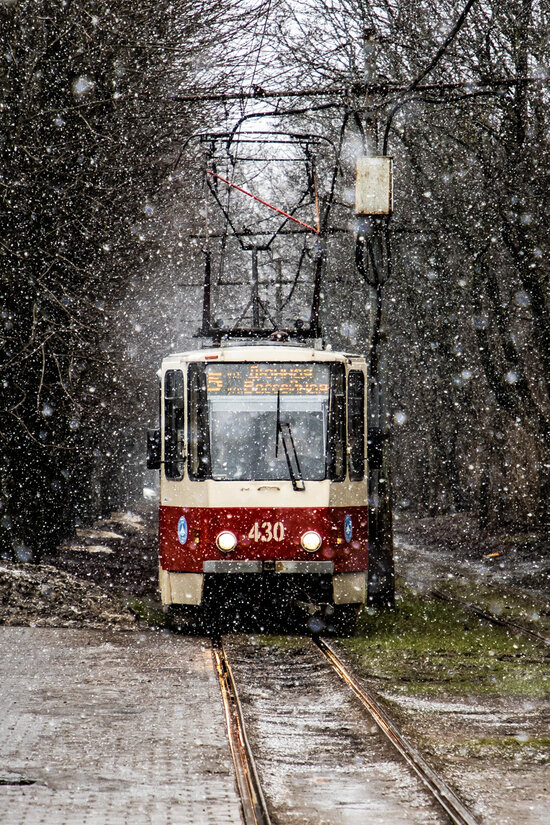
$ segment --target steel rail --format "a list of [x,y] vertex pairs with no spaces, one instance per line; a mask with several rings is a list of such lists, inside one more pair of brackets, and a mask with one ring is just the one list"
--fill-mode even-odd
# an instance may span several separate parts
[[370,714],[380,729],[422,781],[435,799],[448,815],[453,825],[479,825],[478,821],[454,792],[436,773],[411,743],[403,736],[375,696],[357,681],[347,669],[333,648],[323,639],[317,637],[313,640],[338,674],[352,690]]
[[436,589],[431,592],[436,599],[458,605],[467,611],[494,624],[497,624],[510,629],[515,632],[526,636],[550,647],[550,639],[537,632],[530,629],[509,619],[501,617],[482,607],[474,603],[456,596],[451,596],[439,590]]
[[237,786],[240,797],[245,825],[272,825],[246,732],[241,707],[233,675],[220,638],[212,638],[212,649],[221,690],[230,747],[234,765]]

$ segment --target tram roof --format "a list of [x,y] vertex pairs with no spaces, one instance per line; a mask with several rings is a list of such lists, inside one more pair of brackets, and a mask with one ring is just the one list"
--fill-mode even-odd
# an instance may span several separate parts
[[281,362],[290,361],[345,362],[350,360],[364,362],[364,357],[358,354],[352,354],[328,350],[323,350],[285,343],[272,345],[224,346],[206,348],[199,350],[171,354],[163,359],[163,367],[167,367],[185,362],[219,362],[252,361]]

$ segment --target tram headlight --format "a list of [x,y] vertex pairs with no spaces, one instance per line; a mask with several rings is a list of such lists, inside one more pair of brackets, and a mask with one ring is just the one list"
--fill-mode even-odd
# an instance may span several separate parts
[[230,551],[234,550],[237,544],[237,538],[232,532],[228,531],[224,531],[219,533],[216,539],[216,544],[219,550],[225,553],[232,552]]
[[322,539],[318,532],[314,531],[306,531],[301,537],[300,541],[302,548],[308,552],[314,552],[320,549],[322,543]]

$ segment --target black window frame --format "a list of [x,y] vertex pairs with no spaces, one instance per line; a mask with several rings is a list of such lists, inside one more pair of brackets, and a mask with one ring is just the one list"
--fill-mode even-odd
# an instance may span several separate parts
[[192,363],[188,365],[187,378],[188,389],[187,444],[188,442],[187,459],[188,476],[191,481],[202,481],[211,477],[210,442],[209,416],[206,377],[206,365],[202,363]]
[[172,481],[182,481],[184,473],[185,459],[183,450],[185,441],[184,424],[185,420],[184,416],[185,408],[184,383],[183,371],[179,369],[171,369],[166,371],[164,379],[164,469],[166,478]]
[[329,402],[327,429],[327,461],[326,477],[332,481],[340,482],[345,480],[347,467],[346,454],[346,394],[345,367],[343,363],[332,363],[330,373]]
[[365,477],[365,377],[363,371],[355,369],[348,372],[348,471],[350,481],[363,481]]

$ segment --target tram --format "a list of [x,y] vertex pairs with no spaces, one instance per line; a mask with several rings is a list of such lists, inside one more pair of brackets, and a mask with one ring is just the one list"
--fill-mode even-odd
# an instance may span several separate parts
[[148,431],[148,468],[160,469],[159,572],[161,598],[164,606],[200,606],[208,593],[223,594],[222,582],[261,583],[276,609],[290,593],[329,616],[349,618],[367,598],[368,542],[368,495],[366,457],[366,362],[362,356],[318,349],[306,344],[268,341],[245,345],[229,342],[197,351],[173,354],[164,359],[160,373],[160,428]]

